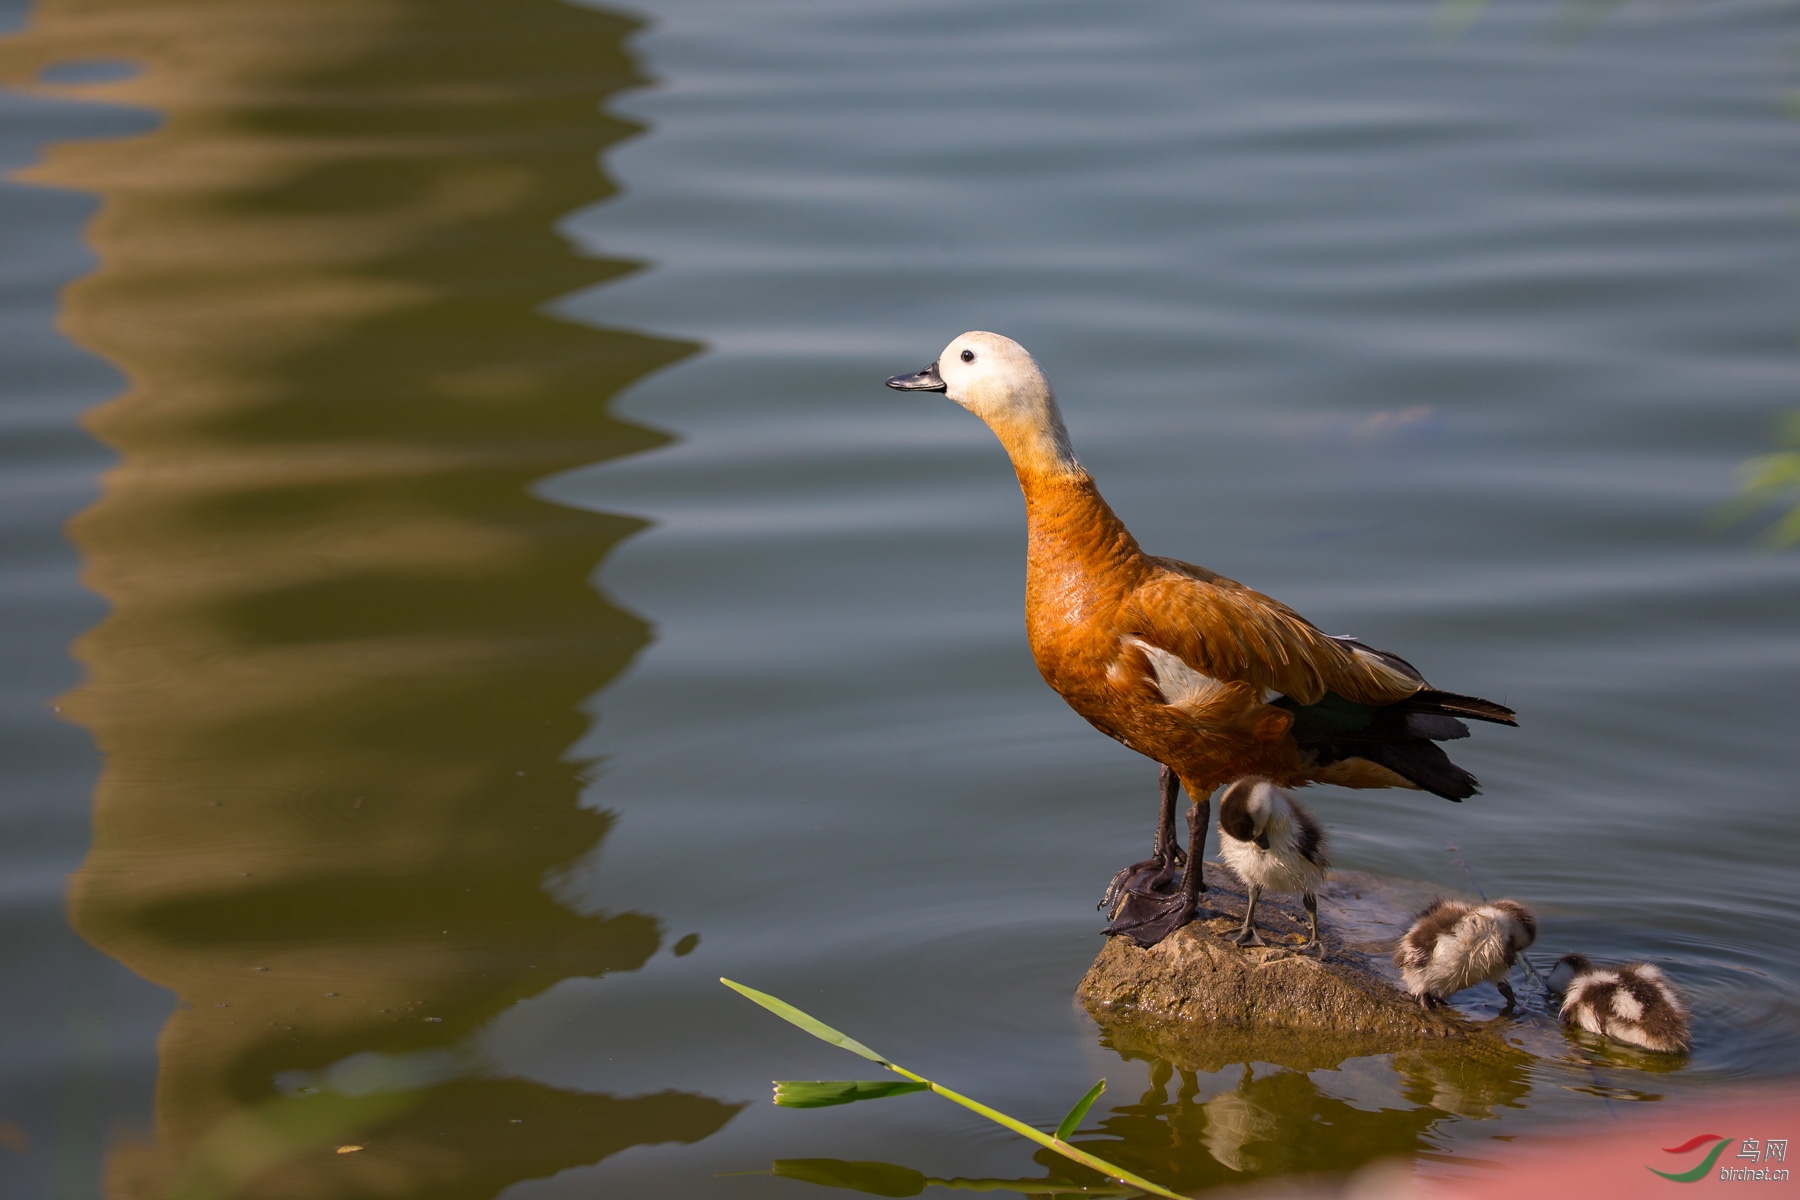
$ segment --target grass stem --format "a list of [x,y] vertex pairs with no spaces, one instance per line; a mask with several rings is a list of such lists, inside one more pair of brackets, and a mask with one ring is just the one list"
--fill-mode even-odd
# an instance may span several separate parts
[[[1169,1200],[1186,1200],[1181,1195],[1116,1166],[1067,1142],[1060,1136],[1048,1134],[1010,1116],[893,1063],[869,1048],[780,999],[722,977],[721,983],[814,1036],[864,1057],[1062,1156],[1127,1185]],[[1077,1122],[1105,1085],[1102,1080],[1070,1113]],[[1058,1133],[1073,1132],[1072,1122],[1066,1119]]]

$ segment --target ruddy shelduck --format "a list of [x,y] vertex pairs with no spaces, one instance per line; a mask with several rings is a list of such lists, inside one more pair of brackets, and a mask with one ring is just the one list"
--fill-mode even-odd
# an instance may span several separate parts
[[1453,899],[1440,899],[1419,913],[1394,952],[1394,963],[1401,969],[1404,988],[1426,1009],[1442,1006],[1449,996],[1485,981],[1493,981],[1506,1002],[1503,1012],[1512,1013],[1518,1002],[1507,977],[1520,954],[1534,943],[1538,927],[1533,913],[1518,901],[1507,899],[1476,905]]
[[1266,945],[1255,928],[1254,915],[1262,892],[1300,892],[1309,922],[1309,937],[1302,949],[1320,948],[1316,894],[1329,865],[1323,831],[1313,814],[1267,780],[1239,780],[1226,787],[1220,797],[1219,826],[1220,856],[1226,866],[1244,882],[1248,894],[1243,924],[1235,939],[1238,945]]
[[1641,962],[1614,968],[1598,967],[1581,954],[1566,954],[1556,962],[1546,981],[1551,990],[1564,995],[1560,1010],[1562,1022],[1619,1042],[1660,1053],[1683,1053],[1692,1047],[1688,1007],[1658,966]]
[[1162,799],[1152,858],[1118,872],[1105,905],[1133,893],[1143,902],[1107,928],[1151,945],[1192,918],[1205,885],[1198,867],[1187,871],[1178,894],[1163,896],[1184,858],[1173,833],[1177,783],[1190,795],[1190,853],[1196,865],[1203,854],[1213,789],[1245,776],[1289,787],[1318,782],[1357,788],[1420,788],[1455,801],[1475,793],[1477,783],[1433,743],[1468,736],[1461,717],[1514,725],[1512,710],[1485,700],[1434,690],[1406,660],[1348,637],[1330,637],[1280,602],[1196,565],[1144,553],[1077,460],[1048,379],[1030,353],[1007,337],[980,331],[961,334],[926,370],[886,380],[891,389],[941,392],[985,421],[1008,451],[1023,491],[1028,519],[1026,625],[1036,663],[1045,680],[1086,720],[1112,738],[1163,765]]

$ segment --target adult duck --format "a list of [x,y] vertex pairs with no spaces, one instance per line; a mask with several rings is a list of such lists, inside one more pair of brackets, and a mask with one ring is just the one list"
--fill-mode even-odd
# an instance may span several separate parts
[[[1129,932],[1141,944],[1153,944],[1193,918],[1205,886],[1198,863],[1203,854],[1213,789],[1248,775],[1285,787],[1325,782],[1353,788],[1413,787],[1457,802],[1477,791],[1477,782],[1433,743],[1468,736],[1460,717],[1513,725],[1513,711],[1490,701],[1434,690],[1406,660],[1348,637],[1327,636],[1289,607],[1192,563],[1145,554],[1077,460],[1047,376],[1023,346],[998,334],[976,331],[957,336],[929,368],[885,381],[890,389],[941,392],[982,419],[998,437],[1016,469],[1028,514],[1026,624],[1034,659],[1046,682],[1095,728],[1164,766],[1153,857],[1119,871],[1103,903],[1115,918],[1106,932]],[[1188,818],[1193,866],[1171,896],[1175,869],[1185,861],[1174,834],[1177,781],[1193,801]]]

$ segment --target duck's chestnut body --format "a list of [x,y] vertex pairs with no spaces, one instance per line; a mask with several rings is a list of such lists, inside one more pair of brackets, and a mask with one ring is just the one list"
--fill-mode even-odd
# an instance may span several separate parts
[[1434,742],[1468,735],[1458,715],[1512,725],[1512,711],[1487,701],[1435,691],[1406,660],[1346,638],[1328,636],[1289,608],[1245,586],[1189,563],[1145,554],[1074,455],[1048,380],[1025,348],[997,334],[974,332],[959,336],[927,370],[887,381],[897,389],[941,391],[982,418],[998,436],[1016,469],[1028,516],[1026,625],[1033,656],[1046,682],[1095,728],[1166,767],[1163,807],[1153,858],[1119,872],[1104,904],[1134,892],[1159,911],[1126,913],[1109,928],[1156,940],[1191,916],[1201,872],[1189,870],[1182,903],[1164,906],[1157,895],[1182,857],[1173,835],[1174,778],[1197,805],[1189,819],[1194,855],[1202,853],[1211,791],[1239,777],[1255,776],[1285,787],[1325,781],[1351,787],[1419,787],[1456,801],[1476,792],[1475,778],[1451,763]]
[[1385,745],[1379,729],[1349,730],[1345,745],[1327,745],[1312,728],[1295,729],[1298,714],[1330,697],[1366,709],[1370,727],[1376,710],[1400,705],[1427,691],[1418,711],[1439,714],[1439,728],[1459,737],[1422,679],[1397,659],[1324,634],[1283,604],[1199,566],[1145,554],[1087,477],[1041,472],[1025,467],[1019,471],[1028,517],[1026,628],[1034,659],[1046,682],[1095,727],[1134,750],[1173,768],[1192,797],[1204,797],[1232,779],[1253,775],[1286,787],[1324,781],[1352,787],[1421,787],[1381,760],[1397,745],[1424,751],[1416,773],[1438,766],[1442,790],[1472,795],[1475,782],[1432,751],[1429,735],[1409,729],[1401,713]]

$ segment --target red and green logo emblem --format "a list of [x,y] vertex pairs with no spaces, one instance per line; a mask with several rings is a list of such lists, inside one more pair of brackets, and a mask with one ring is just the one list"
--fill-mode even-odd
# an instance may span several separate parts
[[1698,1164],[1689,1170],[1675,1173],[1661,1171],[1651,1167],[1647,1167],[1652,1173],[1674,1182],[1685,1183],[1696,1182],[1710,1172],[1727,1146],[1735,1139],[1714,1134],[1701,1134],[1677,1146],[1662,1148],[1666,1154],[1688,1154],[1706,1143],[1715,1143]]

